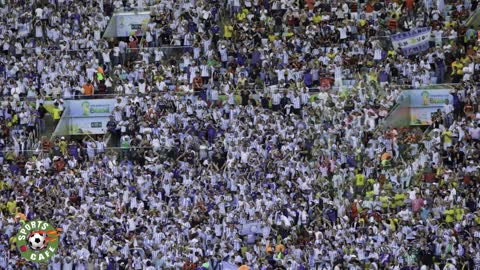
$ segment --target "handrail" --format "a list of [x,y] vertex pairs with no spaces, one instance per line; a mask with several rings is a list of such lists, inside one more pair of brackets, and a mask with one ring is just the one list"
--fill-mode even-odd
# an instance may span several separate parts
[[395,103],[392,107],[388,113],[383,119],[383,121],[387,121],[385,120],[390,117],[395,110],[401,106],[401,104],[399,103]]
[[[138,94],[134,94],[114,93],[110,94],[106,93],[99,94],[97,93],[92,96],[96,98],[105,97],[115,98],[118,97],[124,97],[139,96]],[[254,90],[264,89],[265,90],[271,87],[279,91],[291,90],[293,88],[277,87],[273,85],[258,88],[256,87],[247,87],[244,89],[249,91]],[[433,86],[440,86],[444,85],[447,86],[451,86],[460,85],[460,83],[450,83],[446,84],[433,84],[422,87],[415,89],[402,89],[402,91],[406,91],[422,89],[427,88]],[[51,101],[60,99],[65,100],[71,100],[80,99],[86,96],[82,95],[70,98],[59,97],[55,99],[51,97],[43,97],[45,101]],[[172,95],[184,95],[186,92],[172,91],[156,91],[151,93],[160,94],[166,94],[168,93]],[[320,92],[321,88],[320,86],[306,88],[310,91],[308,92],[314,94]],[[19,99],[15,99],[15,101],[22,101],[26,100],[31,101],[36,101],[37,97],[20,97]],[[412,87],[412,85],[398,84],[390,84],[391,87]],[[14,98],[11,96],[0,96],[0,102],[7,101],[6,98]],[[340,88],[347,89],[352,89],[356,86],[343,86]],[[435,90],[434,88],[430,90]],[[294,88],[297,89],[297,87]]]
[[[51,52],[55,52],[59,51],[66,52],[90,51],[97,52],[101,52],[107,50],[113,50],[110,48],[79,48],[74,50],[72,49],[64,50],[58,49],[54,49],[42,48],[42,51]],[[165,46],[155,46],[151,47],[145,46],[136,48],[136,50],[153,49],[179,49],[190,48],[193,46],[177,45],[167,45]],[[35,50],[35,48],[24,48],[24,50]],[[132,49],[130,48],[126,48],[127,51]]]
[[[125,150],[146,150],[144,149],[150,150],[154,148],[151,146],[129,146],[128,148],[119,146],[120,147],[114,147],[96,148],[98,147],[92,148],[88,148],[82,145],[79,145],[78,147],[85,150],[88,149],[99,150],[103,150],[104,153],[107,153],[108,151]],[[52,151],[52,148],[49,149],[49,151],[44,151],[42,148],[41,144],[40,144],[38,149],[28,149],[20,150],[16,151],[12,146],[6,147],[11,149],[9,150],[1,150],[0,153],[4,153],[4,154],[12,152],[14,153],[17,152],[20,154],[24,152],[28,152],[27,153],[31,152],[41,154],[39,153],[48,154]],[[164,147],[160,147],[160,149],[166,148]],[[59,137],[61,136],[57,136],[57,138]],[[67,151],[68,153],[68,149],[67,147]],[[83,134],[86,135],[88,134]]]

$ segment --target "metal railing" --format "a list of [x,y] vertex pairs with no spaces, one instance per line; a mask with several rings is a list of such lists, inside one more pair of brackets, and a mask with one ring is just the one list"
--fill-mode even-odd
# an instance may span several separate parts
[[[397,103],[392,108],[387,116],[380,121],[377,126],[376,130],[384,129],[389,126],[385,124],[385,123],[394,110],[401,105]],[[103,94],[98,97],[137,97],[137,94],[128,95],[122,94]],[[25,153],[37,153],[43,151],[40,149],[27,149],[20,152]],[[183,97],[184,93],[178,92],[155,92],[162,95],[167,93]],[[111,150],[121,150],[125,148],[120,147],[106,147],[104,151]],[[131,147],[130,150],[147,149],[152,149],[152,147]],[[319,89],[318,87],[314,87],[309,89],[313,95],[317,92],[314,91]],[[459,85],[457,84],[441,84],[446,86]],[[38,123],[36,127],[37,134],[41,134],[38,129]],[[4,150],[3,153],[9,152],[11,151]],[[403,85],[395,85],[400,87]],[[435,86],[440,86],[439,84]],[[104,141],[108,141],[107,139]],[[286,88],[283,89],[287,90]],[[94,149],[97,150],[99,149]]]
[[[150,151],[155,149],[149,145],[148,147],[144,146],[115,147],[95,148],[88,148],[84,146],[78,146],[79,150],[78,153],[83,156],[88,151],[94,151],[95,156],[99,154],[107,154],[105,155],[114,154],[119,154],[123,153],[125,154],[135,152],[140,150],[145,152]],[[5,161],[9,156],[13,156],[15,159],[21,156],[27,157],[29,158],[35,155],[40,157],[47,156],[51,157],[60,156],[65,156],[60,152],[57,156],[52,148],[48,150],[44,150],[41,145],[36,149],[23,149],[17,150],[12,147],[6,147],[10,149],[0,151],[3,155]],[[166,149],[162,148],[155,152],[157,153],[161,153]],[[67,146],[67,155],[69,152]]]
[[[105,98],[128,97],[137,97],[140,95],[137,93],[130,94],[120,93],[97,93],[92,96],[79,95],[70,98],[60,97],[55,98],[48,96],[40,97],[46,101],[58,100],[60,99],[64,100],[68,100],[81,99],[87,97],[99,98],[103,97]],[[244,88],[235,91],[246,90],[255,92],[258,90],[265,90],[270,88],[279,91],[289,91],[293,88],[277,87],[274,85],[258,87],[253,84],[248,84],[248,86]],[[388,86],[395,88],[401,88],[402,91],[409,90],[415,90],[412,85],[404,84],[391,84]],[[151,93],[158,94],[167,94],[181,96],[189,94],[185,92],[173,91],[155,91]],[[442,84],[433,84],[424,86],[419,88],[420,89],[426,88],[434,86],[457,86],[462,84],[460,83],[446,83]],[[26,101],[35,102],[38,97],[28,97],[24,96],[14,100],[21,101]],[[310,94],[314,94],[318,93],[323,89],[319,86],[307,88]],[[332,86],[330,90],[336,91],[340,89],[352,89],[356,86],[344,86],[340,87]],[[0,96],[0,102],[4,101],[8,98],[14,98],[11,96]],[[296,87],[292,89],[297,89]]]
[[[59,51],[66,52],[77,52],[88,51],[99,52],[103,52],[107,50],[113,50],[110,48],[88,48],[68,49],[63,50],[59,49],[53,49],[45,48],[41,50],[44,52],[55,52]],[[140,46],[135,50],[148,49],[153,49],[151,50],[160,49],[181,49],[190,48],[193,46],[173,45],[163,45],[161,46]],[[126,50],[122,53],[124,53],[131,49],[126,48]]]

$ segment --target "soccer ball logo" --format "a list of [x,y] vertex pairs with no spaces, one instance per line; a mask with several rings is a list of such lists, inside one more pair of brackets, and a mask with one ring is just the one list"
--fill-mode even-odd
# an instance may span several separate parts
[[62,229],[60,228],[56,228],[45,222],[40,220],[34,220],[32,221],[24,222],[17,235],[16,236],[16,245],[21,256],[28,261],[38,263],[42,263],[46,262],[53,257],[58,248],[59,242],[59,236]]
[[47,246],[46,243],[46,238],[44,234],[39,232],[34,232],[29,236],[28,241],[29,245],[32,250],[39,250],[43,249]]

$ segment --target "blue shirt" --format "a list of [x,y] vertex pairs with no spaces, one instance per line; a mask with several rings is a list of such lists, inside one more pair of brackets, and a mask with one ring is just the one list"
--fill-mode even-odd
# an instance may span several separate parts
[[313,79],[312,74],[308,73],[305,73],[304,76],[304,82],[307,87],[310,87],[312,85],[312,81]]
[[347,164],[351,167],[355,167],[355,163],[356,164],[354,156],[348,155],[346,157]]
[[189,30],[192,34],[196,32],[196,24],[192,21],[190,21],[189,24]]
[[237,63],[239,66],[243,66],[245,62],[245,58],[240,52],[237,56]]
[[255,65],[260,62],[260,55],[261,57],[260,51],[259,53],[256,49],[252,54],[251,64],[254,65]]
[[17,164],[14,164],[14,163],[9,166],[11,167],[9,167],[13,175],[15,175],[19,173],[19,166],[18,168]]
[[220,27],[218,25],[214,25],[211,29],[211,32],[214,34],[218,34],[220,31]]
[[461,105],[460,104],[459,98],[457,93],[452,93],[453,101],[453,105],[456,109],[457,108]]
[[211,127],[209,127],[207,133],[208,133],[208,137],[212,138],[213,139],[214,139],[216,135],[216,131],[215,128]]

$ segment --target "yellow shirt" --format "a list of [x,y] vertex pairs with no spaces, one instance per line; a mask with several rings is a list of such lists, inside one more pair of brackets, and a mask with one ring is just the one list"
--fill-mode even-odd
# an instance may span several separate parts
[[313,23],[317,24],[321,22],[322,18],[320,15],[315,15],[312,19]]
[[396,219],[389,219],[390,223],[390,227],[392,231],[395,231],[397,226],[398,220]]
[[246,82],[246,78],[242,77],[237,80],[237,84],[242,85],[244,85]]
[[243,21],[246,17],[246,14],[242,12],[237,14],[237,18],[239,21]]
[[377,74],[376,74],[372,72],[369,74],[369,81],[372,82],[377,82]]
[[345,90],[340,92],[340,96],[341,98],[345,98],[349,97],[350,93],[346,88]]
[[9,127],[12,127],[14,124],[18,122],[18,118],[17,114],[14,114],[12,117],[11,121],[7,123],[8,128]]
[[443,131],[442,134],[445,143],[452,143],[452,135],[453,135],[451,131],[449,130],[445,130],[447,131]]
[[62,140],[59,144],[60,150],[63,155],[65,155],[67,152],[67,144],[66,142]]
[[446,28],[454,27],[458,24],[454,21],[447,21],[445,24]]
[[397,206],[402,206],[404,205],[404,201],[407,197],[406,194],[402,193],[397,193],[396,195],[395,193],[394,200],[394,205]]
[[224,37],[227,38],[231,38],[232,36],[233,30],[233,26],[229,25],[225,25],[224,28]]
[[15,156],[13,152],[10,151],[5,154],[5,159],[11,161],[15,159]]
[[[442,167],[438,167],[436,171],[436,175],[439,176],[441,176],[442,175],[444,170],[443,169]],[[451,183],[454,184],[456,183]]]
[[59,120],[61,116],[61,112],[59,108],[55,107],[46,107],[47,111],[51,114],[54,120]]
[[479,224],[480,226],[480,216],[476,216],[474,219],[478,226]]
[[388,196],[380,196],[379,199],[382,204],[382,208],[387,208],[388,206],[389,199]]
[[461,208],[456,208],[454,209],[455,215],[455,217],[457,221],[462,221],[463,219],[464,213],[465,211]]
[[356,180],[356,185],[359,186],[363,186],[365,183],[365,176],[361,174],[358,174],[355,176]]
[[10,245],[10,250],[15,250],[16,246],[17,237],[15,235],[11,237],[10,237],[9,241]]
[[372,200],[374,195],[374,191],[373,190],[371,191],[367,191],[366,194],[366,198],[370,200]]
[[460,62],[455,61],[451,64],[452,70],[452,74],[463,75],[463,64]]
[[54,120],[59,120],[61,117],[60,113],[61,113],[60,109],[56,108],[52,109],[52,116]]
[[447,209],[449,210],[445,210],[444,215],[445,213],[445,219],[447,223],[452,223],[454,220],[454,210],[452,209]]
[[391,191],[393,188],[393,186],[391,182],[388,182],[383,185],[383,189],[387,191]]
[[14,201],[8,201],[7,204],[7,208],[10,213],[13,214],[16,212],[16,208],[17,204],[16,201],[12,200]]

